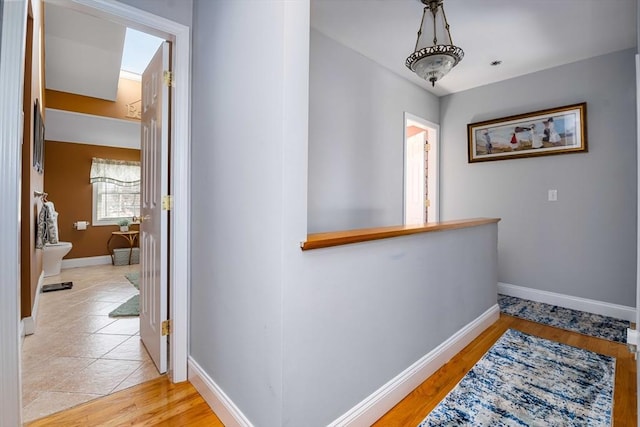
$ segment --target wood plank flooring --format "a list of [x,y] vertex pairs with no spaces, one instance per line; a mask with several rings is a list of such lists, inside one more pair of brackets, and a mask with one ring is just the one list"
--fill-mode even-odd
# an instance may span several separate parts
[[489,349],[507,329],[512,328],[527,333],[573,346],[616,357],[616,375],[614,393],[613,425],[617,427],[637,427],[636,402],[636,364],[633,356],[624,345],[555,328],[500,314],[500,319],[485,331],[481,335],[412,392],[373,425],[376,426],[417,426],[426,416],[448,393]]
[[[417,426],[508,328],[517,329],[524,332],[570,345],[617,357],[614,399],[614,427],[636,427],[636,365],[632,353],[629,353],[625,345],[574,333],[507,316],[501,314],[501,318],[373,425],[376,426]],[[94,426],[224,426],[190,383],[172,384],[165,376],[149,382],[47,417],[29,424],[30,427],[49,426],[79,427]]]
[[69,427],[122,426],[155,426],[224,427],[221,422],[193,386],[188,382],[173,384],[164,376],[148,382],[52,415],[27,424],[28,427],[60,426]]

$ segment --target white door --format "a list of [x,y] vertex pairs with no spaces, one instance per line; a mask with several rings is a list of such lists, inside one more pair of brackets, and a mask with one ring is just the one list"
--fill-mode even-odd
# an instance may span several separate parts
[[160,373],[167,372],[167,336],[163,334],[162,323],[167,320],[167,267],[168,263],[167,238],[168,211],[162,209],[162,197],[168,194],[168,156],[169,88],[164,79],[164,71],[169,69],[169,45],[166,41],[159,48],[143,74],[142,79],[142,93],[141,170],[142,174],[140,240],[141,255],[140,306],[140,337]]
[[439,149],[439,126],[415,115],[405,112],[404,145],[404,224],[418,224],[426,222],[436,222],[440,220],[439,213],[438,153]]

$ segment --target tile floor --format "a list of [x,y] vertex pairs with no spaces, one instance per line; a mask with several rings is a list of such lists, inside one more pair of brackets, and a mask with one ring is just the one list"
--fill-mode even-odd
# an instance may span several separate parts
[[140,265],[124,266],[101,265],[63,270],[60,275],[44,278],[44,284],[73,281],[73,289],[39,294],[36,333],[25,338],[22,345],[23,420],[27,422],[158,377],[158,373],[139,339],[139,317],[111,318],[107,314],[138,292],[123,275],[137,270]]

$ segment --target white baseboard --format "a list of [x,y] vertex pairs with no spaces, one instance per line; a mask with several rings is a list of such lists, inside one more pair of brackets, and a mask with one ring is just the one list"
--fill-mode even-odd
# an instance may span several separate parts
[[21,336],[26,336],[35,333],[37,317],[38,308],[41,290],[43,284],[44,276],[44,271],[42,271],[39,277],[34,302],[31,313],[31,316],[23,318],[21,321]]
[[188,357],[188,379],[215,413],[225,426],[253,427],[253,425],[234,403],[214,381],[209,376],[192,357]]
[[64,269],[92,266],[101,265],[111,264],[112,262],[111,256],[107,255],[103,256],[99,256],[79,258],[67,259],[62,260],[61,268]]
[[632,322],[636,322],[636,309],[632,307],[594,300],[551,292],[518,286],[506,283],[498,282],[498,293],[544,303],[601,315],[607,316]]
[[330,427],[355,426],[371,425],[429,377],[478,336],[487,328],[499,319],[499,306],[496,304],[416,362],[336,420],[329,424]]

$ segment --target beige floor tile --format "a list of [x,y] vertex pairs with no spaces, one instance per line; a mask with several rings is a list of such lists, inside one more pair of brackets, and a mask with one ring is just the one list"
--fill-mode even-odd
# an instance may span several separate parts
[[96,361],[98,359],[67,357],[51,357],[44,362],[41,366],[29,368],[27,375],[23,375],[22,385],[24,391],[36,391],[40,392],[54,390],[58,384],[75,375],[82,370]]
[[143,364],[134,372],[130,375],[115,388],[112,393],[152,380],[161,376],[152,361],[149,360]]
[[128,360],[141,361],[148,361],[149,357],[145,348],[141,341],[139,336],[133,336],[102,357],[102,359]]
[[76,334],[71,334],[62,330],[58,330],[48,333],[44,333],[37,330],[35,334],[27,336],[23,344],[22,351],[23,353],[30,354],[52,355],[56,354],[55,349],[61,347],[71,344],[77,340]]
[[140,321],[139,317],[135,316],[137,317],[119,318],[113,322],[97,331],[98,334],[108,334],[127,335],[131,336],[137,334],[139,331]]
[[54,387],[58,391],[107,395],[124,380],[141,366],[143,362],[122,360],[108,360],[100,359],[79,372],[71,378],[68,378]]
[[[150,360],[139,342],[139,319],[125,319],[109,318],[108,313],[138,292],[124,276],[130,272],[139,271],[139,265],[129,266],[118,266],[104,265],[63,270],[60,275],[45,278],[44,284],[73,281],[73,288],[69,290],[43,293],[38,296],[38,307],[36,333],[23,339],[22,350],[23,414],[24,420],[33,420],[109,393],[121,384],[136,384],[155,377],[157,373],[153,365],[147,366]],[[109,359],[98,359],[110,352]]]
[[125,335],[92,334],[90,335],[79,336],[75,341],[57,349],[56,348],[55,354],[59,356],[99,358],[106,354],[125,341],[129,337]]
[[73,319],[68,320],[66,319],[47,323],[38,321],[38,332],[54,332],[64,330],[72,334],[89,334],[94,333],[117,320],[115,318],[111,318],[105,315],[88,315]]
[[26,422],[32,421],[62,410],[78,405],[85,402],[103,396],[98,394],[65,393],[63,392],[43,392],[34,400],[30,404],[23,408],[23,421]]
[[25,390],[23,386],[22,395],[22,402],[23,408],[27,406],[33,402],[41,393],[42,392],[31,390]]

